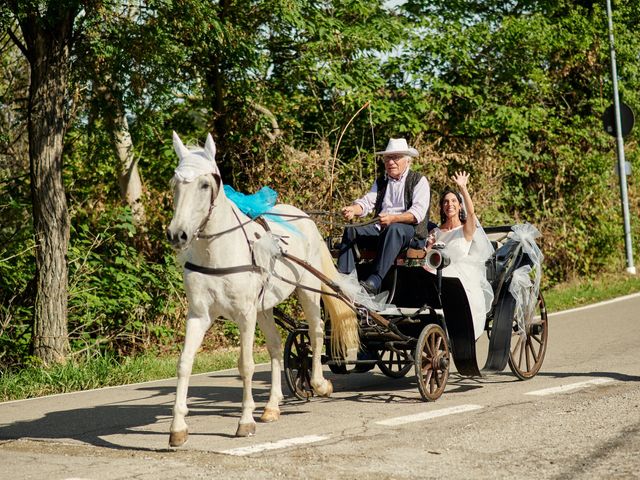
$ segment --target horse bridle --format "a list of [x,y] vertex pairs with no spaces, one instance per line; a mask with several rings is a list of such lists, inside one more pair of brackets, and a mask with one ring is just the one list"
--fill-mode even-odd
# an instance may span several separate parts
[[209,221],[215,206],[215,200],[220,190],[222,184],[221,177],[215,174],[211,174],[218,187],[216,191],[211,187],[210,202],[208,212],[206,216],[201,223],[196,229],[194,233],[193,239],[205,238],[205,236],[201,236],[200,234],[206,226]]

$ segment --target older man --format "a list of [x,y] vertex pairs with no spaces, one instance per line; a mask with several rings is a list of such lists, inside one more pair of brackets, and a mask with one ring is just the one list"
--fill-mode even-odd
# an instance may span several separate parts
[[378,223],[368,225],[347,227],[344,232],[341,251],[338,260],[338,269],[343,273],[350,273],[355,267],[354,245],[374,247],[377,251],[371,275],[361,283],[368,292],[375,293],[379,290],[383,279],[388,272],[398,254],[406,247],[422,248],[427,237],[428,213],[430,198],[430,187],[426,177],[410,169],[411,158],[418,156],[418,150],[409,146],[404,138],[392,138],[384,151],[375,153],[383,156],[385,174],[377,179],[368,193],[342,209],[343,216],[347,220],[368,215],[372,210],[378,218]]

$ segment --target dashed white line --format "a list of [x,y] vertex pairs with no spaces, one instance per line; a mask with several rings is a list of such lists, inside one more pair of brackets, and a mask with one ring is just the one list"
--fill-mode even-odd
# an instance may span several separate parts
[[[297,446],[319,442],[332,438],[328,435],[309,435],[305,436],[290,438],[277,441],[219,451],[219,453],[237,456],[243,456],[272,450],[283,449],[288,447]],[[474,404],[464,404],[447,408],[422,412],[415,414],[391,418],[374,422],[375,424],[385,426],[398,426],[416,422],[426,421],[435,418],[478,410],[484,408],[483,406]],[[542,396],[556,394],[607,383],[615,381],[613,379],[605,378],[595,378],[590,380],[524,393],[528,395]]]
[[375,422],[377,425],[392,426],[396,426],[415,422],[424,421],[435,418],[455,414],[481,409],[483,407],[479,405],[469,404],[461,405],[438,410],[428,411],[410,415],[392,418]]
[[309,435],[307,436],[290,438],[278,441],[231,449],[219,451],[219,453],[238,456],[248,455],[265,451],[286,448],[292,446],[313,443],[326,440],[330,438],[329,436],[317,435]]
[[564,385],[558,387],[554,387],[528,392],[525,393],[528,395],[543,396],[567,392],[568,391],[584,388],[591,386],[596,385],[607,383],[614,381],[613,379],[607,378],[596,378],[591,380],[580,382]]

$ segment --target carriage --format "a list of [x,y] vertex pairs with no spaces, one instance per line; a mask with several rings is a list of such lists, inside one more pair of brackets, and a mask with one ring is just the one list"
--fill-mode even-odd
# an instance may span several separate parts
[[[330,321],[327,321],[322,362],[335,374],[364,372],[376,365],[385,376],[399,379],[414,371],[421,396],[425,401],[436,401],[445,390],[452,360],[459,375],[475,377],[504,370],[508,364],[514,375],[521,380],[533,378],[541,368],[547,347],[548,321],[543,297],[535,283],[525,284],[525,290],[535,298],[529,299],[530,305],[519,305],[511,287],[515,276],[525,268],[535,267],[536,254],[527,248],[527,242],[513,235],[513,226],[485,227],[496,251],[486,264],[486,273],[494,293],[494,300],[486,318],[485,330],[489,338],[485,367],[480,369],[477,362],[476,347],[468,301],[459,279],[441,276],[440,257],[421,259],[405,251],[397,258],[394,266],[384,280],[381,290],[389,293],[386,301],[391,307],[377,312],[365,307],[357,307],[361,348],[368,353],[367,358],[349,359],[336,357],[331,353]],[[277,309],[275,313],[276,322],[288,332],[284,352],[285,382],[293,395],[299,399],[308,399],[314,395],[309,381],[311,364],[311,346],[306,324]],[[359,278],[366,278],[370,264],[371,252],[363,251],[357,267]],[[437,273],[430,273],[421,266],[428,263]]]

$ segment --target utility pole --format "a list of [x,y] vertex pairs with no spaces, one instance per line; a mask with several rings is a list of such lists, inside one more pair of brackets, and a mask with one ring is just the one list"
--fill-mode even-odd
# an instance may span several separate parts
[[627,265],[626,270],[629,273],[635,275],[636,271],[633,258],[631,229],[630,224],[630,214],[629,210],[624,148],[622,132],[622,125],[620,113],[620,102],[618,88],[616,61],[614,42],[611,0],[606,0],[610,48],[611,69],[612,73],[614,104],[616,132],[616,139],[618,163],[618,168],[624,226],[624,233]]

